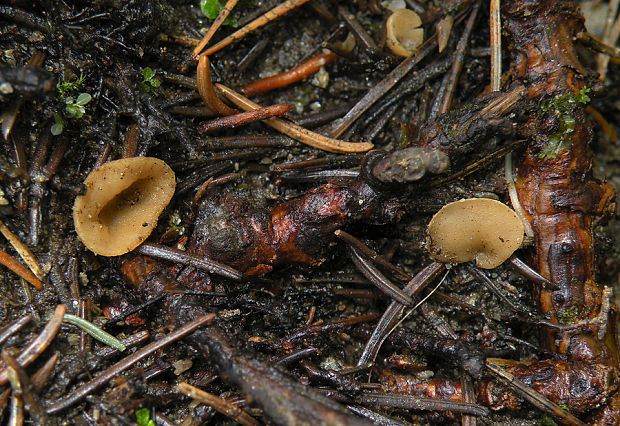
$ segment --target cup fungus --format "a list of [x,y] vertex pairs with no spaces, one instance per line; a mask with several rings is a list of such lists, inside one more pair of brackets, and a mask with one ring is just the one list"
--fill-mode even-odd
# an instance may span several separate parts
[[497,267],[510,257],[522,245],[524,234],[524,226],[514,211],[504,204],[495,200],[483,198],[473,198],[457,201],[446,205],[435,214],[428,226],[427,248],[432,258],[440,262],[449,263],[458,263],[474,261],[479,268],[490,269]]
[[79,238],[87,248],[97,254],[105,256],[117,256],[131,251],[143,242],[155,228],[159,216],[170,201],[175,189],[175,174],[165,162],[156,158],[144,157],[133,157],[107,162],[90,173],[84,182],[87,190],[85,195],[77,197],[73,209],[74,225]]
[[410,56],[418,47],[423,41],[424,30],[420,27],[422,23],[418,14],[411,10],[407,9],[400,9],[391,14],[386,23],[386,43],[389,49],[395,54],[404,57]]

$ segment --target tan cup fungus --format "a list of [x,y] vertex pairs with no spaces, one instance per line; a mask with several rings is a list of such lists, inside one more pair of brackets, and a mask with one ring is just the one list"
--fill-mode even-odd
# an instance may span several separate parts
[[422,23],[418,14],[411,10],[407,9],[400,9],[391,14],[386,23],[386,43],[389,49],[395,54],[404,57],[410,56],[423,42],[424,30],[420,27]]
[[497,267],[510,257],[522,244],[524,236],[524,226],[514,211],[504,204],[495,200],[483,198],[472,198],[454,202],[445,206],[435,214],[428,226],[427,248],[432,258],[440,262],[456,264],[475,260],[476,266],[485,269],[491,269]]
[[175,174],[165,162],[156,158],[144,157],[133,157],[107,162],[90,173],[84,182],[87,188],[86,195],[77,197],[73,209],[74,225],[79,238],[87,248],[97,254],[105,256],[116,256],[129,252],[145,241],[156,226],[158,218],[173,196],[175,188]]

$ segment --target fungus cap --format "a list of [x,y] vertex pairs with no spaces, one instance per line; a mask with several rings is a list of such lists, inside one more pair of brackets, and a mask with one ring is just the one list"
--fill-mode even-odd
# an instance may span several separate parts
[[108,162],[92,171],[85,180],[87,190],[85,195],[76,197],[73,210],[74,225],[79,238],[87,248],[97,254],[105,256],[116,256],[129,252],[145,241],[157,224],[158,217],[171,200],[175,189],[175,175],[171,168],[160,159],[148,157],[134,157]]
[[390,50],[395,54],[404,57],[410,56],[418,47],[423,41],[424,30],[420,27],[422,23],[418,14],[411,10],[407,9],[400,9],[391,14],[386,23],[386,43]]
[[449,263],[458,263],[474,261],[479,268],[490,269],[497,267],[510,257],[522,245],[524,234],[524,226],[514,211],[504,204],[495,200],[483,198],[472,198],[458,201],[446,205],[435,214],[428,226],[427,248],[432,258],[440,262]]

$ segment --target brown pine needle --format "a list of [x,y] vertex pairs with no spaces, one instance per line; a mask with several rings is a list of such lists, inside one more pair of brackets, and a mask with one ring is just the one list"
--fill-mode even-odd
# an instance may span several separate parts
[[25,244],[5,226],[5,224],[0,221],[0,232],[9,242],[18,253],[30,269],[35,276],[40,280],[42,280],[44,275],[42,270],[35,256]]
[[[364,152],[373,148],[373,144],[362,142],[357,143],[338,140],[324,136],[284,120],[273,117],[262,121],[269,126],[290,137],[309,146],[326,151],[336,153],[347,153]],[[262,107],[229,88],[220,84],[215,84],[219,91],[229,100],[237,106],[246,111],[250,111]]]
[[29,270],[26,268],[14,258],[4,251],[5,250],[0,249],[0,264],[5,266],[38,289],[42,289],[43,285],[41,281]]
[[177,386],[179,391],[195,400],[205,404],[213,408],[217,411],[245,426],[256,426],[261,424],[242,409],[219,397],[201,390],[187,383],[181,383]]
[[245,26],[208,49],[204,54],[206,55],[210,55],[229,45],[233,42],[241,39],[247,35],[247,34],[285,14],[291,10],[305,3],[310,0],[287,0],[264,14],[260,17],[249,23]]
[[197,68],[197,76],[196,80],[199,93],[205,105],[211,110],[216,111],[220,114],[225,116],[235,114],[236,111],[224,104],[215,91],[211,78],[210,67],[210,62],[207,55],[203,54],[200,56]]
[[283,87],[302,80],[319,71],[324,66],[336,60],[339,56],[331,52],[325,52],[315,56],[291,70],[284,72],[280,74],[265,78],[253,82],[245,86],[241,91],[246,96],[251,97],[257,94]]
[[211,26],[205,35],[198,44],[193,51],[193,58],[196,58],[210,41],[212,37],[222,24],[228,16],[239,0],[229,0],[226,4],[222,9],[219,14],[213,22]]
[[194,47],[199,44],[201,40],[192,37],[180,35],[172,35],[160,33],[158,36],[158,39],[163,42],[174,43],[185,46]]

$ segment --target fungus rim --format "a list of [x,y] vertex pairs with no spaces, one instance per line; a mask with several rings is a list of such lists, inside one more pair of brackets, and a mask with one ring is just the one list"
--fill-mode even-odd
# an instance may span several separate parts
[[404,8],[397,10],[390,15],[386,22],[386,43],[389,49],[395,54],[402,57],[408,57],[422,44],[424,36],[424,31],[421,27],[422,23],[421,19],[417,13],[409,9]]
[[172,198],[176,184],[174,171],[162,160],[152,157],[131,157],[108,162],[94,169],[85,179],[84,184],[88,189],[84,195],[76,197],[73,209],[74,226],[79,239],[88,249],[96,254],[106,256],[118,256],[131,251],[145,241],[155,228],[159,217]]
[[515,212],[505,204],[489,198],[471,198],[460,200],[447,204],[434,215],[427,228],[426,248],[433,259],[440,262],[456,264],[473,260],[479,268],[492,269],[500,265],[510,257],[522,244],[524,240],[524,229],[523,224]]

